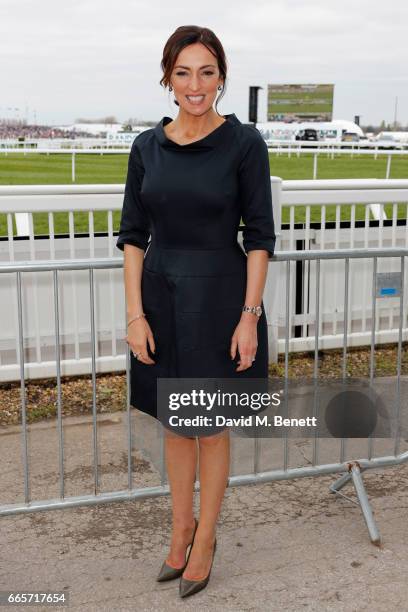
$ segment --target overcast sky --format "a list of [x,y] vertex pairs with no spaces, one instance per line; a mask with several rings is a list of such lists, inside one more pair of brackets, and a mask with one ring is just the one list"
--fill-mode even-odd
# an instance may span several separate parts
[[362,124],[394,121],[395,100],[398,95],[397,119],[405,125],[408,121],[408,40],[408,0],[275,0],[193,1],[121,0],[114,2],[91,0],[70,0],[64,3],[57,0],[0,0],[0,117],[10,116],[9,108],[20,108],[20,116],[32,121],[35,108],[38,123],[69,124],[79,117],[96,118],[113,114],[120,121],[133,117],[145,120],[159,121],[163,115],[174,117],[178,114],[171,95],[159,86],[162,50],[167,39],[179,25],[194,24],[211,28],[221,40],[226,52],[229,68],[227,92],[217,109],[224,114],[234,112],[241,121],[248,121],[248,86],[260,85],[259,121],[266,121],[266,88],[268,83],[335,83],[333,119],[353,119],[355,114],[360,114]]

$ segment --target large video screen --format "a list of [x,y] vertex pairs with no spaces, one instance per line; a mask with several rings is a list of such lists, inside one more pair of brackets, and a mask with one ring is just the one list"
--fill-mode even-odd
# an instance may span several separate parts
[[267,121],[332,121],[333,105],[334,84],[268,84],[268,100]]

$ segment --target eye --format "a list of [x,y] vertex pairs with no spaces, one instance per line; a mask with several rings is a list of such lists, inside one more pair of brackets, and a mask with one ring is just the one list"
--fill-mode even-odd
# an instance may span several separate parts
[[[175,75],[179,76],[183,76],[187,74],[185,71],[179,71],[175,73],[177,74]],[[214,74],[214,71],[204,71],[203,75],[204,74],[208,76],[210,76]]]

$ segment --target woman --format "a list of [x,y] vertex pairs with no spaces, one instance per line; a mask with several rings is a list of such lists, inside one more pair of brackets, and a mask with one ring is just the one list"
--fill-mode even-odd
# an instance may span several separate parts
[[[131,148],[120,229],[117,245],[124,253],[124,272],[128,322],[127,341],[131,349],[131,405],[157,419],[156,381],[161,377],[184,377],[266,378],[268,374],[267,324],[262,301],[269,255],[273,255],[275,243],[268,151],[264,140],[254,126],[244,126],[234,114],[220,115],[212,108],[217,92],[224,94],[227,69],[223,47],[211,29],[184,25],[175,31],[165,45],[161,65],[164,75],[159,83],[173,91],[179,113],[175,120],[165,116],[154,128],[146,130],[136,137]],[[172,502],[173,527],[170,551],[158,575],[159,581],[180,577],[180,595],[184,597],[200,591],[208,582],[216,545],[216,523],[229,475],[230,445],[228,428],[215,435],[184,437],[165,429],[165,455]],[[199,451],[200,513],[198,524],[193,516],[193,497]],[[241,217],[244,223],[242,249],[236,239]]]

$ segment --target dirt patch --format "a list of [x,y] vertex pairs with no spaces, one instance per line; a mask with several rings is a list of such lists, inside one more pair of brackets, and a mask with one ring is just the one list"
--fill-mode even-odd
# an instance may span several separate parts
[[[32,423],[57,418],[57,387],[55,378],[27,380],[25,388],[27,415],[27,422]],[[62,416],[75,416],[92,414],[92,381],[89,375],[63,377],[61,383]],[[112,413],[126,410],[126,373],[121,373],[96,374],[96,399],[97,413]],[[0,383],[0,426],[21,424],[21,391],[19,382]],[[320,379],[342,378],[343,353],[342,349],[318,351],[318,374]],[[346,364],[347,376],[368,378],[370,374],[370,347],[348,348]],[[375,377],[395,376],[397,371],[397,348],[395,344],[383,345],[375,350]],[[289,379],[312,378],[314,370],[314,352],[289,353]],[[284,355],[280,355],[277,364],[270,364],[269,371],[270,376],[284,377]],[[408,343],[404,342],[401,361],[401,375],[408,375]]]

